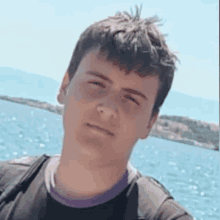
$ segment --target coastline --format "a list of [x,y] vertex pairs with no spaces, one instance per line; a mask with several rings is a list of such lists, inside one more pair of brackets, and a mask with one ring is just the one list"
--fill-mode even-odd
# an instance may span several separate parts
[[[190,145],[212,150],[219,151],[219,125],[213,123],[196,120],[186,117],[182,116],[178,116],[160,115],[158,119],[155,123],[149,136],[187,144]],[[61,115],[63,111],[63,107],[57,105],[55,106],[49,103],[36,100],[0,95],[0,99],[3,100],[13,102],[20,104],[27,105],[33,107],[42,109]]]

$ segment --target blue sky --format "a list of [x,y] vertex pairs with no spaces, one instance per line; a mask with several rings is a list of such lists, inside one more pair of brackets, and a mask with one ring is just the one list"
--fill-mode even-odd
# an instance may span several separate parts
[[167,43],[171,50],[178,53],[177,55],[181,62],[177,65],[178,69],[175,75],[172,90],[195,96],[201,97],[214,100],[219,100],[219,55],[218,51],[219,45],[219,27],[218,20],[219,8],[217,0],[190,0],[180,1],[168,0],[164,1],[160,0],[149,1],[129,0],[117,0],[105,1],[95,0],[91,1],[49,0],[9,0],[1,2],[0,15],[0,24],[1,28],[0,41],[0,66],[16,68],[28,72],[46,76],[61,82],[70,60],[73,50],[80,35],[90,24],[114,15],[118,11],[128,11],[130,14],[130,7],[135,13],[135,4],[139,7],[143,3],[141,17],[144,18],[157,14],[162,19],[163,26],[158,29],[164,34],[168,34]]

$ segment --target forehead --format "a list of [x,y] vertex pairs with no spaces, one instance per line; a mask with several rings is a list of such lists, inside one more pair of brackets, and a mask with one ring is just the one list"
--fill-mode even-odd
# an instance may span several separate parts
[[126,76],[126,71],[121,68],[120,67],[120,66],[116,64],[112,64],[112,63],[106,60],[106,56],[98,55],[99,49],[92,49],[85,55],[81,61],[77,71],[79,77],[87,77],[86,71],[96,71],[106,76],[114,81],[114,84],[120,84],[125,86],[129,86],[134,88],[138,88],[145,92],[149,92],[149,89],[153,94],[158,91],[157,90],[159,87],[159,81],[158,77],[155,72],[154,74],[143,77],[140,77],[136,72],[132,71],[128,74]]

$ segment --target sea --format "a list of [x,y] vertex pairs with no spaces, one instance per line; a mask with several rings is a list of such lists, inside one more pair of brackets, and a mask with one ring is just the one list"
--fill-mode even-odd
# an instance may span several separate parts
[[[143,175],[151,176],[155,178],[165,186],[171,193],[175,200],[179,202],[184,207],[194,216],[195,220],[219,220],[220,216],[220,176],[219,167],[220,163],[219,152],[198,147],[152,137],[149,137],[145,140],[138,141],[133,151],[130,161]],[[50,155],[61,154],[62,146],[63,131],[62,116],[48,111],[7,101],[0,100],[0,161],[5,161],[28,155],[40,155],[45,154]]]

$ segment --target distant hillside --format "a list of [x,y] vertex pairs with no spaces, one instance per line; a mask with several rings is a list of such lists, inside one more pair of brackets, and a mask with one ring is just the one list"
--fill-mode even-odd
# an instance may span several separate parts
[[[154,125],[152,130],[149,136],[152,136],[169,140],[183,143],[217,151],[219,151],[219,127],[217,124],[194,120],[186,117],[176,116],[161,115]],[[20,98],[16,98],[5,96],[0,96],[0,99],[9,101],[30,106],[37,108],[43,109],[58,114],[62,114],[63,110],[62,106],[55,106],[45,102],[41,102],[37,100],[28,99]]]
[[184,116],[195,119],[196,120],[202,120],[219,124],[219,101],[216,101],[202,98],[198,97],[194,97],[189,95],[177,92],[171,91],[168,95],[163,105],[160,113],[163,115],[173,115]]
[[7,67],[0,67],[0,95],[4,95],[12,97],[17,97],[17,96],[26,98],[35,99],[43,102],[47,102],[56,105],[58,104],[56,100],[56,95],[59,88],[59,82],[55,81],[54,79],[39,75],[25,72],[23,71]]
[[219,151],[219,125],[212,123],[202,121],[194,120],[190,118],[178,116],[161,115],[155,124],[152,130],[151,135],[156,137],[170,140],[178,142],[185,143],[189,145],[193,145],[205,148],[214,150]]

